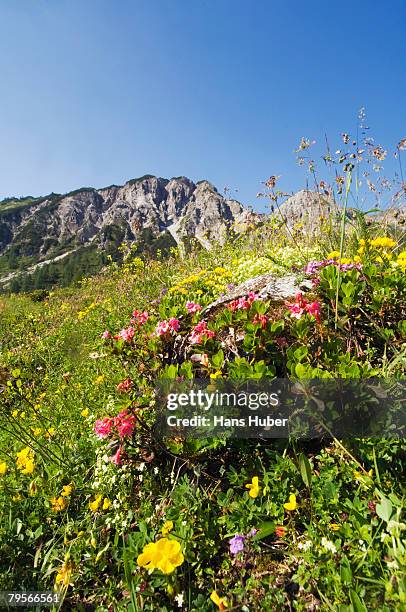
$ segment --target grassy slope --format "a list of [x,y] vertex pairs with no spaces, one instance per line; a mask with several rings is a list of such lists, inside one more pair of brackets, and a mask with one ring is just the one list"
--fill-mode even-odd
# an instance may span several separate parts
[[[94,421],[108,414],[116,414],[128,404],[128,396],[116,392],[116,385],[128,376],[137,382],[146,367],[153,378],[159,359],[146,345],[139,348],[136,358],[111,351],[99,338],[105,329],[116,332],[127,324],[133,308],[148,310],[156,320],[178,314],[180,304],[191,298],[207,304],[233,279],[241,280],[271,268],[280,273],[294,263],[301,265],[315,254],[308,248],[284,248],[275,254],[275,241],[258,240],[249,251],[244,243],[159,263],[127,262],[123,269],[90,279],[77,288],[57,290],[43,301],[34,302],[24,295],[0,300],[0,383],[6,384],[0,426],[1,458],[8,470],[0,477],[1,527],[0,588],[45,590],[55,582],[67,598],[67,610],[86,604],[91,609],[177,610],[176,595],[183,594],[185,607],[195,610],[218,609],[209,597],[213,590],[237,607],[306,610],[319,602],[321,609],[360,610],[364,609],[400,610],[405,591],[401,584],[402,562],[396,530],[375,514],[380,490],[388,499],[398,522],[404,493],[399,477],[405,446],[401,441],[354,441],[347,446],[356,460],[338,442],[291,444],[284,440],[261,444],[254,441],[232,442],[226,447],[215,445],[205,450],[155,446],[147,435],[140,432],[128,452],[131,460],[121,468],[103,460],[111,451],[93,435]],[[166,520],[173,521],[173,533],[180,541],[187,561],[168,577],[156,570],[151,576],[135,564],[142,547],[159,534]],[[228,540],[236,533],[247,533],[253,528],[261,528],[261,539],[246,540],[246,553],[235,560],[228,550]],[[27,445],[35,448],[35,471],[24,475],[16,466],[16,453]],[[53,502],[68,484],[73,484],[66,509],[52,510]],[[261,492],[256,499],[250,498],[245,486],[255,474],[259,477]],[[93,513],[88,505],[100,495],[111,502],[110,507]],[[279,264],[243,255],[253,251],[273,254]],[[178,286],[179,281],[201,270],[211,270],[199,280]],[[285,510],[283,505],[294,491],[300,505],[292,512]],[[312,482],[304,479],[299,466],[308,464]],[[179,286],[173,298],[163,297],[163,289]],[[275,535],[275,525],[285,525],[287,535]],[[151,397],[145,388],[141,397]],[[220,265],[226,272],[214,271]]]

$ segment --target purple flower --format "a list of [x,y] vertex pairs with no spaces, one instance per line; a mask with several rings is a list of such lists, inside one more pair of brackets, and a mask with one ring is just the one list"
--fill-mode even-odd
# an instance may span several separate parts
[[256,528],[252,528],[254,529],[251,529],[249,533],[248,533],[246,537],[251,537],[255,536],[258,531]]
[[244,550],[244,543],[245,537],[241,535],[237,534],[234,537],[229,540],[229,545],[230,553],[234,555],[236,555]]

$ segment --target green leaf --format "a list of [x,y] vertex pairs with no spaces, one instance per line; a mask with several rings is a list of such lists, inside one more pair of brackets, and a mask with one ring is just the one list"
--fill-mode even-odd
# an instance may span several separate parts
[[347,585],[351,584],[352,580],[352,573],[350,564],[348,559],[345,555],[341,562],[340,571],[341,579],[343,583]]
[[368,612],[367,609],[362,601],[356,592],[352,588],[349,593],[354,612]]
[[311,489],[312,474],[312,470],[311,465],[308,459],[304,454],[300,454],[298,460],[300,472],[303,481],[307,488]]
[[258,531],[252,539],[255,540],[260,540],[264,539],[273,533],[274,533],[275,527],[275,523],[273,522],[265,522],[261,524],[260,525]]
[[380,502],[376,505],[376,514],[384,521],[388,523],[392,514],[393,507],[391,502],[388,498],[384,497],[382,497]]

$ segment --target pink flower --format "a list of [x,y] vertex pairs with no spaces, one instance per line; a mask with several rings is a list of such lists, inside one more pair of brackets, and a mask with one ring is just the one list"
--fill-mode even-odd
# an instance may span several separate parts
[[114,424],[117,430],[118,434],[120,438],[129,437],[133,434],[136,423],[134,415],[128,414],[127,410],[123,410],[125,411],[120,412],[114,420]]
[[128,392],[132,389],[133,383],[131,379],[129,378],[127,378],[119,383],[116,388],[119,392]]
[[205,338],[212,338],[215,336],[215,332],[207,328],[207,321],[201,321],[194,327],[190,336],[189,337],[189,341],[193,344],[201,344]]
[[167,335],[170,331],[178,331],[179,329],[179,324],[180,326],[179,320],[175,318],[172,318],[168,321],[164,320],[159,322],[156,327],[155,334],[155,335],[159,336],[163,336]]
[[260,315],[256,315],[253,320],[253,323],[256,324],[260,324],[263,330],[267,325],[268,321],[267,315],[261,314]]
[[170,331],[170,327],[168,321],[161,321],[157,324],[156,328],[155,333],[158,336],[163,336],[169,333]]
[[286,303],[286,305],[290,311],[291,317],[295,318],[300,319],[305,312],[306,312],[315,318],[317,322],[320,322],[320,317],[321,307],[319,302],[315,301],[310,303],[305,299],[301,293],[297,293],[295,297],[295,303]]
[[104,339],[108,339],[111,338],[111,334],[110,333],[108,330],[105,330],[102,335],[103,340]]
[[135,334],[135,329],[132,327],[127,327],[129,328],[122,329],[119,334],[119,337],[123,339],[123,340],[127,342],[131,342]]
[[113,420],[109,417],[104,417],[103,419],[99,420],[97,420],[94,426],[94,431],[97,437],[102,438],[104,438],[110,435],[112,428],[113,424]]
[[114,455],[113,455],[109,457],[109,461],[115,464],[116,465],[121,465],[122,462],[121,457],[122,451],[122,447],[120,446]]
[[149,317],[147,311],[141,312],[137,310],[133,310],[133,317],[130,322],[134,325],[138,325],[141,326],[145,324]]
[[172,330],[177,332],[179,329],[179,324],[180,326],[179,320],[175,318],[171,318],[168,323],[171,329]]
[[258,295],[252,292],[250,292],[246,298],[242,297],[232,301],[227,307],[230,311],[243,310],[248,310],[251,306],[254,301],[258,300]]
[[201,305],[192,301],[187,301],[186,304],[186,308],[190,314],[192,314],[201,311],[202,309]]
[[321,307],[319,302],[315,301],[311,303],[306,305],[306,311],[315,318],[318,323],[320,323],[320,317]]

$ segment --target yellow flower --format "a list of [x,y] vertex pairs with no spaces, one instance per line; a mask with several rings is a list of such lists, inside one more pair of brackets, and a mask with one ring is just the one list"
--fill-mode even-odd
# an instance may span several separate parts
[[353,259],[355,263],[360,263],[361,261],[361,257],[359,255],[355,255]]
[[290,494],[289,497],[289,501],[285,503],[284,504],[284,508],[289,511],[294,511],[297,507],[296,495],[294,494]]
[[211,379],[216,379],[221,377],[222,376],[222,372],[220,371],[216,371],[215,373],[211,373],[210,376]]
[[0,476],[1,476],[5,475],[8,469],[7,463],[5,462],[0,462]]
[[111,505],[111,501],[107,498],[105,498],[103,502],[102,510],[107,510],[109,509]]
[[67,506],[67,501],[65,498],[61,497],[55,498],[57,497],[54,497],[50,499],[51,507],[52,511],[57,512],[59,512],[65,510]]
[[339,263],[342,264],[348,264],[352,263],[350,258],[344,257],[343,257],[339,259]]
[[379,237],[369,241],[369,242],[372,247],[379,248],[392,248],[396,246],[396,242],[392,239],[388,237]]
[[56,430],[55,427],[50,427],[47,431],[45,435],[45,438],[49,439],[49,438],[54,436]]
[[340,529],[340,525],[335,523],[330,523],[330,526],[329,524],[330,529],[334,531],[338,531]]
[[81,411],[81,415],[84,417],[90,416],[89,415],[89,410],[90,409],[86,408],[85,409]]
[[366,243],[365,239],[360,239],[359,241],[359,245],[361,246],[365,246],[366,244]]
[[142,553],[138,556],[137,561],[138,566],[147,568],[149,570],[159,569],[161,571],[165,574],[170,574],[179,566],[183,563],[184,559],[179,542],[166,538],[162,538],[159,540],[145,545]]
[[63,489],[61,495],[63,497],[69,497],[71,494],[73,490],[73,486],[74,485],[71,484],[63,486]]
[[326,259],[335,259],[339,257],[340,257],[340,252],[336,250],[335,250],[331,252],[326,256]]
[[35,468],[34,457],[34,453],[28,446],[17,453],[17,467],[21,472],[23,474],[32,474]]
[[259,479],[257,476],[253,476],[255,477],[252,477],[252,483],[246,484],[245,487],[250,490],[249,491],[249,496],[252,498],[256,498],[258,495],[260,490],[259,483]]
[[43,430],[39,427],[35,428],[32,428],[32,429],[34,436],[38,437],[41,433],[42,431]]
[[174,526],[174,525],[173,521],[169,520],[164,523],[164,524],[161,531],[162,535],[165,536],[171,532],[172,530]]
[[367,475],[364,474],[355,470],[353,472],[354,476],[356,480],[361,480],[368,477],[372,478],[373,472],[373,470],[372,469],[367,472]]
[[211,602],[212,600],[214,604],[218,606],[218,607],[221,611],[227,608],[228,604],[226,598],[222,597],[219,596],[215,590],[213,590],[210,596]]
[[96,497],[93,502],[89,502],[89,508],[92,512],[96,512],[98,511],[102,501],[102,495],[98,494]]
[[100,384],[105,380],[105,376],[104,375],[100,375],[94,380],[95,384]]
[[61,567],[57,571],[55,579],[55,586],[69,587],[73,567],[71,562],[65,561]]

